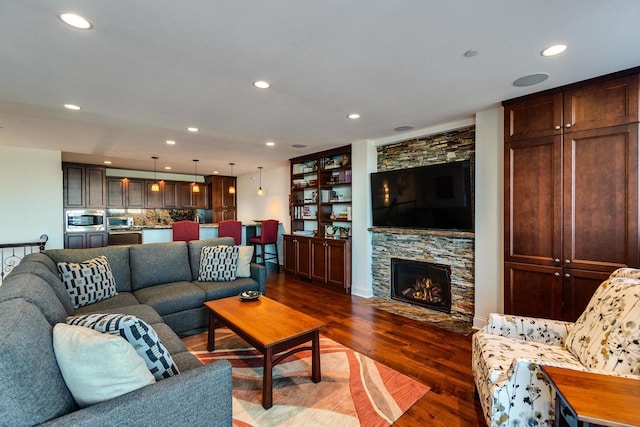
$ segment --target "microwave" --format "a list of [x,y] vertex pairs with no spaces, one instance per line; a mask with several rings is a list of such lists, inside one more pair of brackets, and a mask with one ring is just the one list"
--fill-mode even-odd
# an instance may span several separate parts
[[65,232],[81,232],[102,231],[106,231],[105,222],[105,211],[97,209],[74,209],[65,211]]
[[118,217],[107,217],[107,226],[109,230],[126,229],[134,228],[134,221],[133,217],[128,217],[120,216]]

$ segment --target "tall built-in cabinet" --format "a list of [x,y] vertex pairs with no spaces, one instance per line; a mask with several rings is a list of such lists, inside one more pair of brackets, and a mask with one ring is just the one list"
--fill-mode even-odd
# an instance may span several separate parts
[[[63,177],[63,205],[65,210],[86,209],[104,209],[106,204],[106,168],[100,166],[69,163],[62,163]],[[102,247],[107,245],[107,233],[100,231],[89,232],[85,233],[81,232],[68,232],[64,231],[64,247],[73,249],[84,248]]]
[[638,134],[639,70],[635,69],[504,102],[505,134],[504,160],[505,180],[505,276],[504,305],[506,313],[574,321],[581,314],[597,287],[614,270],[620,267],[640,267],[638,232]]
[[230,176],[213,175],[206,177],[206,181],[211,184],[211,205],[214,223],[218,223],[225,220],[237,220],[236,192],[230,193],[229,190],[230,187],[237,188],[236,177]]
[[351,158],[351,145],[295,158],[290,160],[291,193],[290,198],[291,234],[283,235],[284,257],[284,272],[350,292],[351,287]]

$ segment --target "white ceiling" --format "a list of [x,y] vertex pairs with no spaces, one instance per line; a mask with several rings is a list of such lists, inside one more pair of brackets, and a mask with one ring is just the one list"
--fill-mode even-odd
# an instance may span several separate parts
[[[63,151],[63,160],[96,163],[111,159],[114,167],[153,170],[152,156],[159,156],[158,169],[170,164],[175,172],[193,173],[193,159],[199,159],[198,173],[230,173],[229,162],[235,162],[234,175],[285,165],[289,158],[355,142],[399,135],[393,128],[409,124],[418,129],[467,118],[506,99],[640,65],[640,0],[395,0],[245,0],[225,1],[203,0],[0,0],[0,144]],[[73,11],[86,17],[95,25],[91,31],[74,30],[56,18],[61,11]],[[513,80],[538,71],[551,74],[546,82],[526,88],[513,87]],[[558,57],[544,58],[538,52],[553,43],[566,43],[569,49]],[[252,87],[253,80],[269,80],[273,88],[261,91]],[[82,105],[78,113],[61,108],[65,102]],[[476,57],[464,58],[464,53],[471,48],[480,51]],[[358,121],[345,118],[352,111],[362,114]],[[186,126],[199,126],[199,134],[187,133]],[[164,143],[168,138],[178,141],[174,147]],[[265,141],[275,141],[276,147],[265,147]],[[292,148],[292,144],[306,144],[306,148]]]

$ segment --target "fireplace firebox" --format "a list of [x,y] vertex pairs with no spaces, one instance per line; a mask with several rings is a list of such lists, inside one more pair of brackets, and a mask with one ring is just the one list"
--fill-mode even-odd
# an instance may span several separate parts
[[447,313],[451,313],[451,283],[450,278],[451,270],[449,266],[427,262],[395,258],[391,258],[391,298],[397,300],[412,304]]

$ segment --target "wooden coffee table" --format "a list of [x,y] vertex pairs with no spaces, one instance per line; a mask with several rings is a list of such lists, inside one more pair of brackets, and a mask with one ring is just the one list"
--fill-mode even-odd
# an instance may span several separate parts
[[[291,354],[305,350],[312,350],[312,367],[311,378],[314,383],[321,382],[321,373],[319,339],[319,329],[326,324],[303,313],[299,312],[263,296],[254,301],[241,301],[238,296],[204,302],[209,311],[209,318],[208,351],[213,351],[215,347],[215,329],[221,324],[225,325],[263,354],[263,393],[262,406],[268,410],[272,405],[272,368]],[[302,347],[296,348],[274,359],[274,355],[310,341],[312,347]]]

